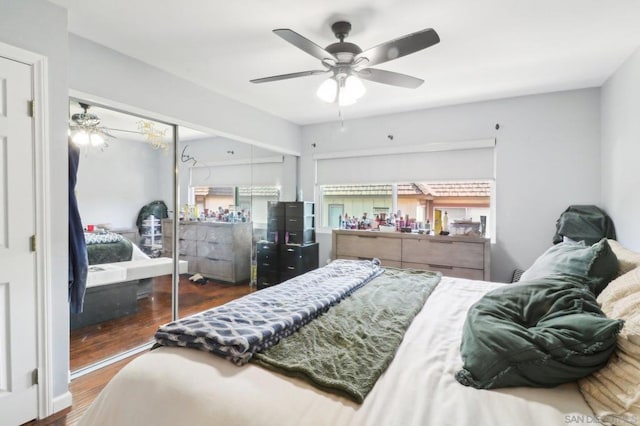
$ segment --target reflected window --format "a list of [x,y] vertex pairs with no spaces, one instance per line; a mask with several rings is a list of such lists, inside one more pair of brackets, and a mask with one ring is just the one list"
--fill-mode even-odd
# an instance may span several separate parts
[[267,225],[267,203],[278,201],[280,196],[280,189],[275,186],[225,186],[207,187],[199,186],[193,188],[195,199],[196,210],[205,218],[216,218],[219,211],[240,212],[240,216],[254,223]]
[[416,182],[392,184],[372,184],[324,185],[319,187],[322,204],[322,226],[332,228],[369,228],[376,223],[390,223],[396,219],[409,217],[409,221],[418,229],[433,225],[436,211],[447,212],[449,223],[471,224],[467,227],[458,225],[459,229],[475,228],[482,222],[486,237],[490,237],[492,181],[476,180],[474,181],[427,182]]

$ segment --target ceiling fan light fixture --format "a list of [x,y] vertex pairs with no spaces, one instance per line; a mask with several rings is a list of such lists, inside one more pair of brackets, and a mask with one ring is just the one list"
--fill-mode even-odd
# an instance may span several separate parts
[[90,142],[91,142],[91,146],[95,147],[99,147],[105,145],[105,139],[101,133],[97,132],[91,132],[89,136]]
[[318,88],[316,95],[322,100],[328,103],[332,103],[336,101],[337,94],[338,90],[338,84],[336,80],[332,77],[324,81]]
[[361,98],[366,93],[366,89],[364,85],[361,80],[357,77],[353,75],[349,75],[345,80],[344,84],[344,88],[343,90],[349,93],[349,96],[355,98],[356,100]]
[[84,103],[80,103],[80,107],[84,110],[82,113],[76,113],[72,115],[69,127],[69,133],[71,137],[71,141],[78,146],[84,146],[103,147],[107,146],[106,139],[108,137],[114,137],[104,128],[99,126],[101,121],[99,117],[94,114],[88,112],[89,105]]
[[90,141],[90,139],[89,135],[86,131],[82,130],[76,130],[72,132],[71,137],[73,143],[79,146],[85,146],[89,145]]

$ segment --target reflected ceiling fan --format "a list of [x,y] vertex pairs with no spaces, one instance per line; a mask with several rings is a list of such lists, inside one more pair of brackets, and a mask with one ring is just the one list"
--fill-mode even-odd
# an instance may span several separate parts
[[90,105],[82,102],[77,102],[84,112],[72,114],[69,125],[69,134],[73,142],[79,146],[85,146],[89,145],[96,147],[105,148],[109,146],[106,140],[117,137],[111,132],[123,132],[144,135],[145,141],[155,149],[163,149],[166,153],[171,143],[165,140],[167,129],[163,130],[156,127],[154,123],[148,120],[141,119],[136,124],[138,130],[123,129],[100,126],[101,120],[96,114],[89,112]]
[[333,74],[318,88],[317,95],[323,100],[329,102],[336,102],[342,106],[353,104],[359,98],[364,95],[365,89],[360,79],[396,86],[408,88],[418,88],[425,80],[403,74],[370,67],[408,55],[436,44],[440,41],[438,34],[431,28],[415,32],[381,44],[364,51],[355,44],[343,41],[351,30],[351,23],[344,21],[334,22],[331,28],[335,35],[340,41],[323,48],[297,33],[289,29],[274,29],[274,33],[290,43],[314,57],[320,60],[325,69],[304,71],[250,80],[253,83],[262,83],[301,77],[326,74]]

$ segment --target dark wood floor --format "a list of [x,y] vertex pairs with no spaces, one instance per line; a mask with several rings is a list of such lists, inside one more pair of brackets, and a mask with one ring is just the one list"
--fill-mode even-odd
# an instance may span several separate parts
[[[171,320],[171,280],[169,276],[154,279],[151,296],[138,301],[138,309],[136,314],[108,321],[98,325],[82,327],[72,331],[70,348],[71,356],[70,362],[72,371],[89,365],[151,341],[157,328]],[[75,379],[69,385],[74,400],[71,408],[43,420],[26,423],[30,426],[62,426],[75,425],[88,407],[112,377],[124,366],[139,355],[138,354]],[[201,286],[190,282],[187,275],[183,275],[180,280],[179,303],[179,312],[181,317],[220,305],[254,291],[248,284],[227,284],[211,282]]]
[[[159,326],[171,321],[171,275],[153,279],[151,296],[138,300],[137,313],[101,323],[72,330],[70,337],[70,368],[72,372],[109,357],[152,341],[155,332]],[[220,305],[249,293],[253,289],[247,284],[226,284],[209,281],[204,285],[195,284],[188,280],[188,275],[183,275],[180,280],[179,289],[179,316],[182,317]]]

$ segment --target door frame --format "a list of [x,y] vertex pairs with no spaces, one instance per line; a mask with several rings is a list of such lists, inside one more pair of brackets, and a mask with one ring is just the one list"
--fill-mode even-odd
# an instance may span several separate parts
[[48,62],[45,56],[17,47],[0,42],[0,56],[31,66],[33,97],[34,101],[33,136],[35,208],[35,226],[37,249],[35,254],[36,262],[36,319],[37,331],[36,341],[38,377],[38,406],[37,410],[39,418],[44,418],[54,413],[52,389],[52,340],[51,319],[52,305],[51,290],[47,283],[52,283],[50,259],[51,248],[50,225],[50,217],[45,213],[50,211],[50,198],[46,189],[50,170],[49,131],[49,116]]

